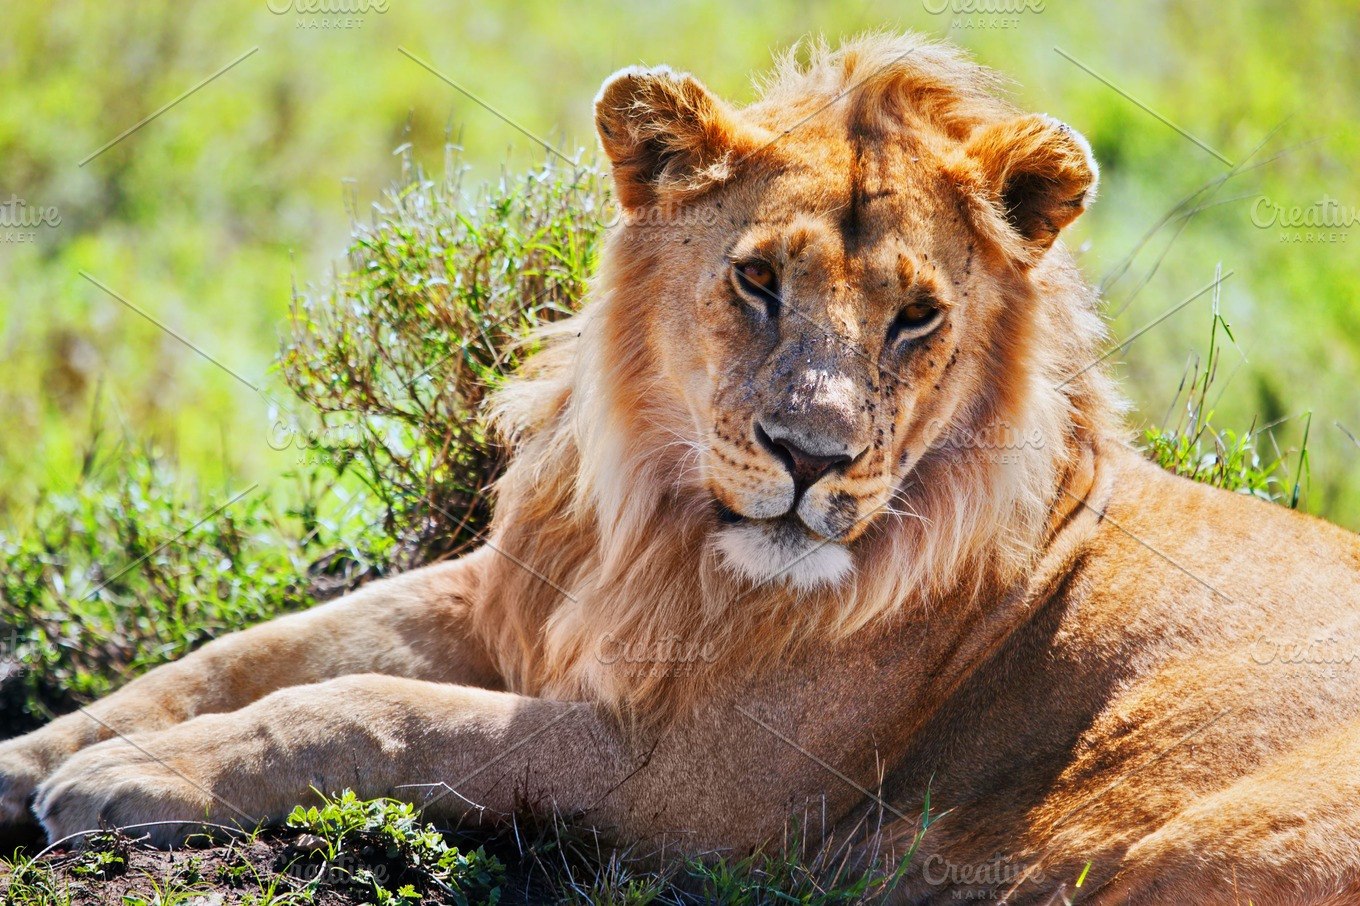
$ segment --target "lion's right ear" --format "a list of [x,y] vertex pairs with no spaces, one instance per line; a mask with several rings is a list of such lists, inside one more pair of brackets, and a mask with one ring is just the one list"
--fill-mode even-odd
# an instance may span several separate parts
[[1034,262],[1053,244],[1061,230],[1075,220],[1093,200],[1098,182],[1098,170],[1088,142],[1068,125],[1045,115],[1028,115],[982,128],[967,141],[962,162],[955,172],[1001,215],[1023,244],[1025,259]]
[[647,69],[632,67],[617,72],[605,82],[595,102],[596,125],[604,151],[612,163],[615,187],[621,204],[628,210],[656,203],[662,195],[690,195],[728,178],[734,161],[759,147],[760,136],[692,76],[662,67]]

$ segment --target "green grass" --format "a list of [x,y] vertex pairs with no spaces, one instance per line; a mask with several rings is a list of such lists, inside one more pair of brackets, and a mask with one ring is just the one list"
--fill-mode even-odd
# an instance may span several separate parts
[[297,807],[284,823],[287,828],[303,831],[315,838],[313,854],[317,857],[317,878],[326,880],[313,882],[361,888],[378,906],[408,906],[428,898],[440,898],[460,905],[499,903],[506,867],[482,848],[466,852],[448,843],[445,835],[432,825],[423,822],[412,804],[389,799],[361,801],[348,790],[333,798],[323,798],[321,806]]
[[116,444],[96,434],[86,451],[79,479],[72,490],[47,493],[25,529],[0,535],[0,592],[7,605],[0,615],[0,637],[6,644],[0,655],[21,667],[0,685],[0,727],[28,725],[104,694],[128,676],[181,655],[217,634],[310,604],[307,570],[320,536],[305,534],[294,514],[280,510],[269,494],[258,488],[201,488],[180,479],[166,455],[128,439]]
[[169,906],[215,895],[228,902],[268,904],[361,903],[379,906],[414,906],[419,903],[488,906],[510,902],[555,902],[577,906],[667,906],[799,904],[823,906],[871,901],[891,891],[911,863],[915,847],[898,862],[856,871],[826,852],[805,853],[795,837],[778,853],[759,853],[738,859],[715,855],[657,859],[607,847],[592,834],[553,818],[499,829],[440,829],[424,821],[412,805],[391,799],[360,800],[347,790],[308,808],[299,806],[281,827],[239,835],[225,844],[173,854],[153,850],[117,832],[92,835],[88,850],[35,858],[0,859],[0,895],[16,906],[65,903],[117,885],[123,906]]
[[1178,387],[1170,409],[1178,414],[1163,426],[1146,428],[1143,434],[1146,455],[1168,471],[1213,486],[1298,508],[1309,478],[1308,441],[1312,413],[1302,415],[1303,435],[1297,451],[1280,451],[1271,432],[1277,422],[1240,431],[1218,426],[1209,393],[1214,388],[1223,353],[1220,334],[1236,347],[1231,328],[1219,308],[1221,283],[1216,284],[1213,297],[1207,351],[1202,363],[1196,358]]

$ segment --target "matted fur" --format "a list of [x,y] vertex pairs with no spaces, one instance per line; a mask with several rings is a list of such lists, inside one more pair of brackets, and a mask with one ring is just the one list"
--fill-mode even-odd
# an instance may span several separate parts
[[[840,638],[903,608],[924,607],[964,586],[972,596],[1010,583],[1031,566],[1060,505],[1059,488],[1082,437],[1108,429],[1119,408],[1100,368],[1091,368],[1104,334],[1093,296],[1069,263],[1050,266],[1032,284],[1018,267],[1005,288],[1015,315],[996,327],[1005,338],[966,337],[965,342],[992,345],[997,355],[981,381],[955,390],[970,401],[944,429],[854,546],[854,572],[846,585],[800,590],[778,580],[760,586],[732,574],[712,542],[712,497],[694,463],[704,445],[696,423],[713,415],[690,411],[663,374],[658,351],[688,338],[656,333],[657,304],[645,276],[652,267],[673,267],[674,243],[644,241],[626,219],[609,237],[584,311],[542,335],[546,346],[494,400],[495,422],[514,445],[514,459],[500,486],[493,543],[549,582],[506,563],[481,609],[481,622],[502,668],[525,692],[604,701],[652,716],[698,699],[701,677],[627,676],[602,668],[597,654],[602,637],[644,646],[671,639],[710,643],[721,661],[759,666],[809,638]],[[880,134],[909,122],[935,130],[942,140],[960,142],[982,128],[1015,120],[1016,112],[995,94],[997,78],[956,51],[914,36],[867,36],[832,51],[823,43],[784,56],[737,128],[774,136],[812,116],[819,127]],[[979,229],[1001,252],[1024,256],[983,192],[962,174],[959,188]],[[1019,438],[1031,450],[1004,463],[985,454],[999,438]],[[707,165],[713,189],[739,164]],[[684,200],[700,188],[686,182]]]

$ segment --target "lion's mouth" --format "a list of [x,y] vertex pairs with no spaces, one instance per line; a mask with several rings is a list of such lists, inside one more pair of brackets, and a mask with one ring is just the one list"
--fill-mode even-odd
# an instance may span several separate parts
[[796,507],[776,516],[768,517],[749,517],[735,511],[720,503],[716,503],[717,513],[720,524],[727,526],[748,524],[752,525],[763,525],[780,532],[800,532],[813,542],[822,543],[836,540],[826,538],[811,528],[798,516]]
[[759,584],[784,583],[801,590],[810,590],[819,586],[836,585],[854,570],[851,555],[845,547],[814,532],[791,510],[777,517],[767,518],[747,517],[717,503],[717,515],[721,524],[716,533],[716,542],[730,566],[739,573]]

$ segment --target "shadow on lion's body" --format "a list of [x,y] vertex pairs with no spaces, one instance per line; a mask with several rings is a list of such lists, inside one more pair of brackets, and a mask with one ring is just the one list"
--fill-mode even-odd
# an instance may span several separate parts
[[1324,663],[1312,638],[1355,639],[1360,546],[1350,534],[1311,518],[1164,474],[1125,445],[1118,399],[1098,362],[1104,334],[1096,303],[1056,236],[1090,202],[1097,176],[1085,140],[1049,117],[1022,116],[994,96],[991,78],[952,51],[911,38],[872,37],[782,68],[756,105],[737,111],[670,70],[627,70],[608,81],[597,102],[598,126],[626,215],[609,239],[591,300],[579,316],[553,329],[522,375],[498,396],[497,421],[515,446],[488,545],[471,556],[370,586],[343,600],[221,640],[0,751],[0,821],[20,819],[27,796],[52,837],[111,821],[277,818],[311,787],[426,796],[434,814],[552,806],[637,847],[742,853],[779,842],[793,816],[811,838],[891,861],[909,849],[928,793],[934,818],[895,896],[906,902],[1006,899],[1010,902],[1324,902],[1358,897],[1360,665]]

